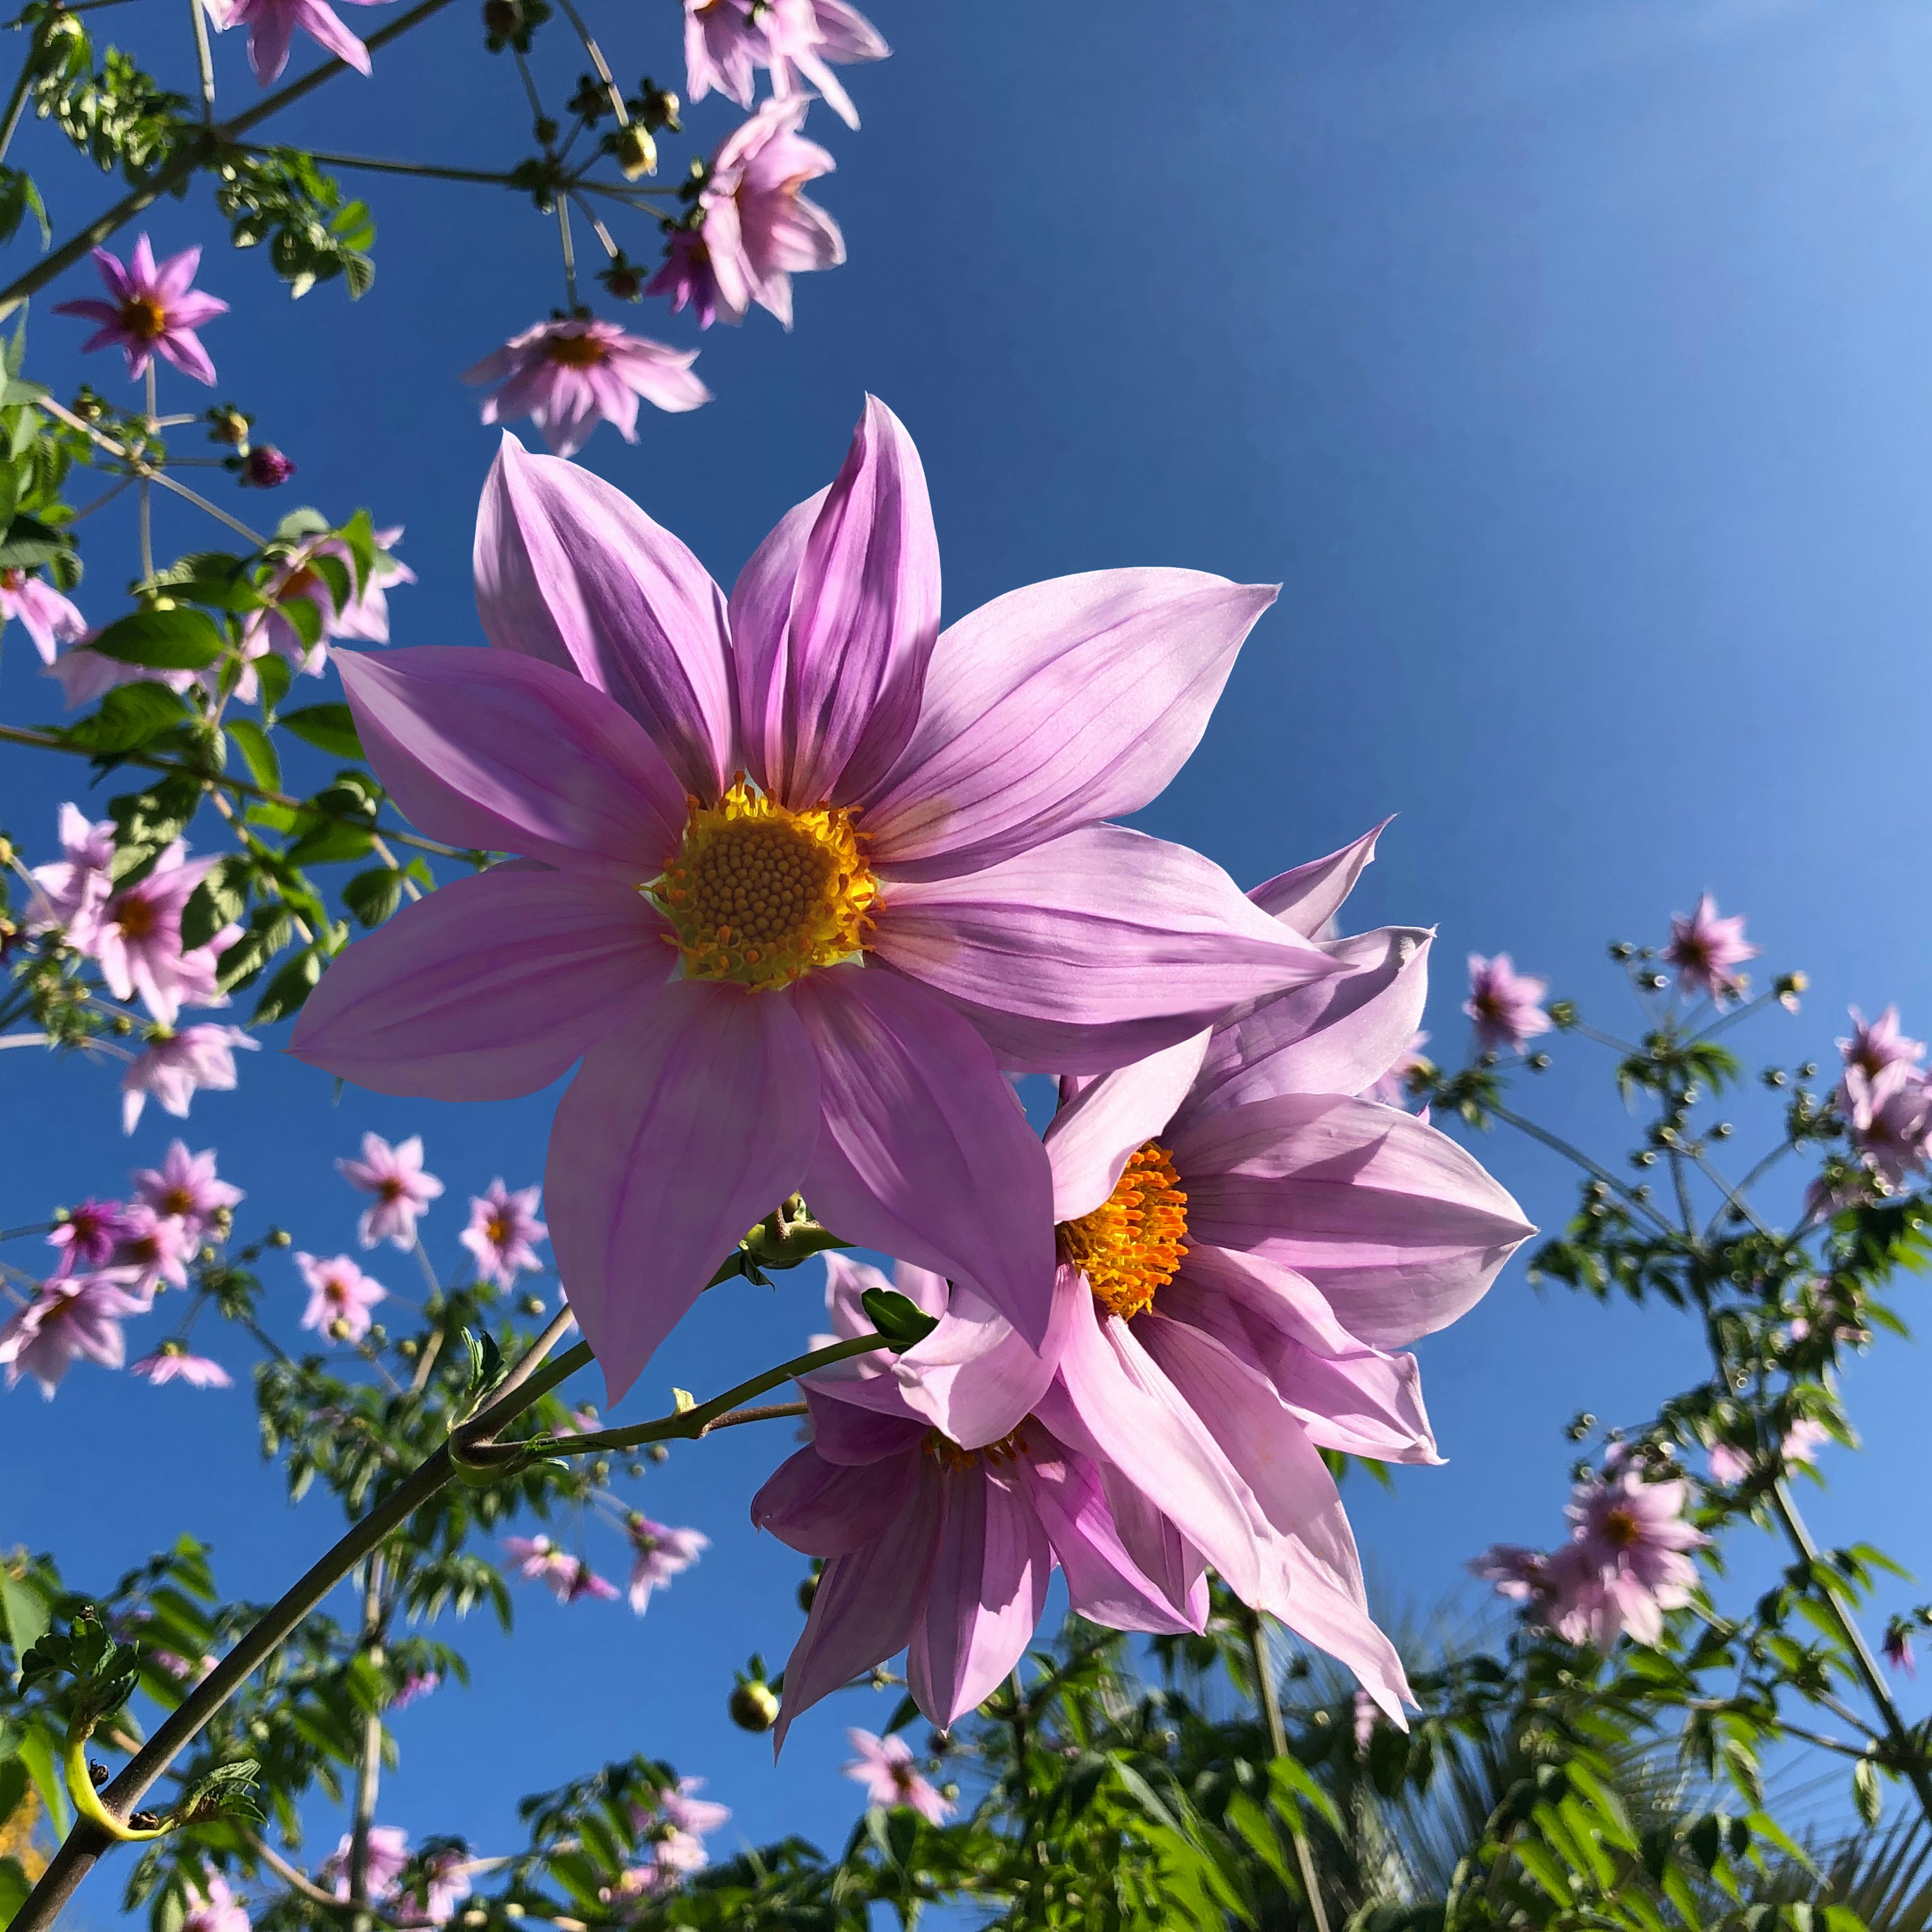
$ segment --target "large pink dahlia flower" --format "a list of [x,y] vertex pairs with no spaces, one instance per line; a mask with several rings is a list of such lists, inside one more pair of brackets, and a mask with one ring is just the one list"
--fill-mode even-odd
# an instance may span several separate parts
[[923,475],[910,438],[888,410],[872,400],[837,479],[784,518],[742,572],[729,602],[685,547],[599,478],[505,441],[478,518],[476,580],[489,652],[436,647],[336,657],[371,764],[404,812],[430,835],[523,860],[440,890],[348,950],[310,999],[290,1050],[341,1076],[391,1094],[478,1100],[533,1092],[583,1060],[555,1118],[544,1186],[554,1246],[573,1309],[620,1395],[746,1228],[796,1189],[840,1234],[966,1282],[1034,1343],[1046,1336],[1053,1271],[1050,1173],[999,1067],[1102,1072],[1195,1034],[1233,1007],[1335,973],[1335,962],[1248,901],[1222,870],[1191,851],[1101,822],[1157,795],[1197,742],[1244,637],[1275,592],[1180,569],[1100,572],[1012,592],[939,634],[939,560]]

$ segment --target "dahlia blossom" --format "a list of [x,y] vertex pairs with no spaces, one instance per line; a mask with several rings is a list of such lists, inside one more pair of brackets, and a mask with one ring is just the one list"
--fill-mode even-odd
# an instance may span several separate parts
[[530,416],[556,457],[568,458],[580,448],[600,420],[610,422],[628,442],[636,442],[639,398],[668,412],[686,412],[711,400],[711,393],[691,370],[698,351],[677,350],[626,332],[614,323],[580,316],[538,324],[519,334],[464,374],[466,383],[502,386],[482,404],[482,421],[494,424]]
[[934,1826],[940,1825],[956,1808],[920,1771],[910,1747],[898,1735],[883,1738],[859,1727],[850,1727],[846,1736],[856,1757],[843,1768],[844,1774],[865,1788],[869,1804],[885,1808],[904,1807],[912,1809]]
[[123,350],[130,378],[141,377],[156,352],[184,373],[206,385],[215,382],[216,373],[196,332],[199,326],[227,311],[226,302],[191,287],[202,252],[196,244],[157,266],[147,235],[138,237],[127,266],[104,248],[92,250],[93,258],[110,300],[77,299],[56,304],[55,313],[80,316],[102,325],[82,346],[82,353],[118,345]]
[[[286,562],[265,587],[272,604],[250,615],[241,639],[241,654],[248,667],[236,693],[245,703],[254,699],[254,661],[273,651],[304,674],[320,676],[326,668],[327,638],[386,644],[390,637],[386,588],[416,582],[415,573],[391,553],[404,534],[400,526],[374,532],[377,554],[370,572],[358,581],[353,554],[346,542],[331,537],[314,539]],[[321,620],[320,638],[312,647],[285,614],[285,605],[298,598],[312,605]],[[316,566],[319,559],[332,559],[348,574],[351,596],[339,608],[328,576]]]
[[1472,1575],[1492,1583],[1498,1594],[1521,1604],[1542,1603],[1548,1596],[1548,1558],[1546,1553],[1522,1546],[1502,1544],[1492,1545],[1467,1564]]
[[324,1260],[299,1251],[292,1257],[310,1296],[299,1325],[328,1339],[359,1342],[372,1326],[371,1309],[386,1298],[387,1291],[364,1273],[346,1254]]
[[84,1275],[50,1280],[0,1329],[0,1364],[6,1369],[8,1388],[14,1388],[23,1374],[34,1376],[50,1400],[74,1360],[85,1358],[109,1369],[120,1369],[125,1360],[125,1340],[121,1323],[130,1316],[146,1312],[146,1306],[105,1275]]
[[381,1092],[456,1100],[532,1093],[584,1060],[554,1118],[544,1190],[553,1246],[578,1318],[620,1396],[747,1228],[796,1190],[842,1236],[964,1281],[1036,1343],[1045,1340],[1053,1281],[1050,1172],[999,1068],[1100,1072],[1193,1034],[1237,1004],[1336,975],[1338,962],[1251,904],[1219,868],[1185,850],[1102,822],[1156,796],[1197,741],[1244,636],[1275,593],[1183,570],[1104,571],[1010,593],[938,636],[938,555],[917,452],[896,418],[873,400],[835,484],[788,514],[740,575],[730,607],[692,554],[601,478],[506,440],[485,493],[476,542],[479,610],[494,648],[336,655],[364,747],[398,806],[430,835],[524,859],[439,890],[346,950],[308,1000],[291,1041],[294,1055]]
[[232,1385],[232,1377],[218,1362],[189,1354],[183,1343],[170,1340],[153,1354],[129,1365],[129,1373],[146,1378],[157,1387],[178,1378],[195,1388],[225,1388]]
[[440,1672],[434,1670],[410,1672],[401,1681],[389,1706],[392,1712],[400,1712],[412,1703],[433,1694],[440,1684]]
[[1708,1466],[1712,1481],[1728,1486],[1744,1480],[1751,1472],[1755,1465],[1751,1455],[1730,1444],[1720,1442],[1711,1444],[1708,1452]]
[[82,950],[95,960],[113,996],[124,1001],[139,997],[157,1022],[172,1026],[182,1005],[218,1006],[227,1004],[216,982],[219,957],[242,934],[240,925],[230,923],[200,947],[184,950],[181,921],[188,902],[214,864],[214,860],[188,860],[186,843],[178,839],[163,851],[152,869],[137,882],[122,888],[105,902]]
[[1503,952],[1488,959],[1472,952],[1468,960],[1471,993],[1462,1010],[1473,1020],[1479,1049],[1520,1048],[1528,1040],[1551,1030],[1553,1024],[1541,1004],[1548,990],[1546,980],[1515,972],[1510,956]]
[[[218,32],[245,25],[249,29],[249,62],[260,85],[266,87],[280,77],[287,64],[294,33],[298,28],[310,36],[328,52],[366,76],[372,70],[370,57],[363,41],[351,32],[326,0],[203,0],[210,20]],[[356,4],[378,4],[378,0],[352,0]]]
[[1925,1043],[1903,1036],[1897,1006],[1889,1004],[1876,1021],[1868,1022],[1857,1006],[1849,1009],[1854,1027],[1852,1036],[1836,1041],[1846,1067],[1858,1067],[1869,1078],[1874,1078],[1888,1066],[1897,1064],[1912,1064],[1923,1060],[1927,1052]]
[[206,1878],[205,1890],[191,1884],[184,1886],[182,1932],[250,1932],[250,1922],[244,1906],[219,1873],[210,1873]]
[[123,1211],[122,1228],[108,1266],[129,1294],[147,1306],[161,1284],[184,1288],[188,1284],[187,1262],[194,1251],[195,1239],[178,1219],[161,1216],[145,1202],[130,1203]]
[[520,1272],[538,1270],[542,1264],[533,1244],[548,1238],[548,1229],[536,1214],[542,1190],[536,1186],[512,1192],[500,1178],[494,1180],[483,1197],[472,1197],[470,1222],[458,1238],[476,1260],[479,1279],[489,1279],[506,1291],[513,1287]]
[[771,0],[758,7],[751,0],[686,0],[686,95],[694,104],[715,89],[746,110],[752,106],[758,68],[770,69],[774,94],[782,98],[802,92],[800,77],[811,83],[850,128],[860,125],[856,111],[830,66],[886,58],[891,51],[870,22],[841,0]]
[[586,1562],[556,1546],[544,1535],[528,1538],[506,1537],[501,1541],[518,1575],[524,1580],[544,1582],[561,1603],[569,1603],[586,1596],[613,1600],[620,1594],[616,1586],[592,1571]]
[[1744,993],[1745,981],[1733,969],[1759,955],[1760,949],[1744,940],[1744,916],[1719,917],[1713,896],[1703,892],[1692,916],[1672,916],[1671,938],[1662,955],[1666,962],[1676,968],[1681,989],[1710,998],[1719,1005]]
[[17,617],[32,638],[44,665],[55,663],[60,645],[74,644],[87,634],[86,621],[75,605],[46,582],[16,567],[0,571],[0,624]]
[[111,891],[110,872],[115,855],[116,826],[112,820],[89,822],[76,805],[68,802],[62,806],[58,819],[63,860],[32,868],[37,898],[32,916],[35,927],[58,926],[64,930],[73,945],[84,949],[91,941],[98,915]]
[[1648,1481],[1637,1469],[1628,1468],[1610,1479],[1580,1484],[1566,1510],[1574,1526],[1572,1541],[1551,1556],[1546,1569],[1552,1590],[1549,1619],[1557,1633],[1572,1644],[1593,1643],[1606,1654],[1622,1631],[1642,1645],[1654,1644],[1662,1634],[1664,1612],[1689,1604],[1697,1581],[1695,1565],[1684,1552],[1708,1540],[1682,1519],[1688,1488],[1683,1480]]
[[122,1077],[124,1132],[132,1133],[140,1119],[151,1094],[164,1111],[176,1118],[187,1118],[194,1094],[198,1090],[232,1090],[238,1083],[233,1055],[236,1049],[259,1050],[260,1043],[242,1028],[226,1024],[200,1024],[173,1031],[158,1028],[150,1037],[151,1043],[130,1064]]
[[384,1240],[405,1251],[416,1245],[418,1218],[445,1190],[441,1180],[423,1170],[424,1150],[421,1136],[412,1136],[394,1147],[372,1131],[364,1134],[361,1159],[338,1158],[337,1169],[355,1186],[376,1197],[358,1221],[358,1239],[364,1249],[373,1248]]
[[1916,1677],[1916,1664],[1910,1628],[1895,1618],[1888,1626],[1883,1641],[1883,1653],[1889,1668]]
[[211,1149],[191,1155],[182,1142],[177,1138],[170,1144],[160,1168],[136,1170],[132,1176],[138,1198],[157,1214],[178,1220],[190,1238],[198,1236],[218,1214],[233,1209],[244,1197],[243,1191],[218,1178],[215,1153]]
[[697,1796],[706,1781],[701,1778],[688,1776],[681,1778],[676,1790],[664,1792],[658,1800],[658,1810],[676,1831],[692,1837],[702,1838],[721,1830],[733,1816],[730,1807]]
[[1904,1185],[1908,1174],[1924,1168],[1932,1156],[1932,1091],[1922,1072],[1907,1063],[1895,1060],[1869,1078],[1858,1066],[1847,1066],[1840,1088],[1840,1102],[1846,1105],[1851,1141],[1872,1169],[1894,1190]]
[[634,1554],[628,1592],[631,1606],[639,1616],[646,1612],[654,1588],[668,1586],[670,1580],[690,1568],[710,1545],[710,1538],[692,1528],[674,1528],[634,1513],[627,1524]]
[[[371,1826],[367,1836],[366,1877],[368,1895],[375,1900],[393,1896],[399,1879],[409,1863],[408,1833],[401,1828]],[[332,1886],[335,1897],[346,1900],[352,1895],[349,1868],[353,1846],[352,1835],[344,1834],[335,1852],[323,1862],[319,1874],[323,1882]]]
[[54,1273],[58,1278],[94,1270],[105,1266],[129,1225],[127,1210],[123,1203],[88,1198],[58,1220],[46,1238],[60,1256]]

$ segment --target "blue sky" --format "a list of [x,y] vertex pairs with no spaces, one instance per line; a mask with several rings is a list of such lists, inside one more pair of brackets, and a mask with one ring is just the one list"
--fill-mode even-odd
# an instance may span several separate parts
[[[850,264],[800,282],[795,334],[762,316],[702,338],[714,404],[584,454],[729,579],[779,513],[830,477],[868,388],[908,422],[930,476],[952,616],[1015,584],[1104,565],[1178,563],[1282,584],[1196,758],[1139,823],[1205,850],[1248,884],[1400,813],[1352,912],[1440,928],[1435,1037],[1460,1042],[1462,955],[1504,948],[1609,1024],[1632,1021],[1603,941],[1657,938],[1706,886],[1814,987],[1802,1016],[1763,1020],[1746,1040],[1753,1061],[1828,1057],[1849,1001],[1932,1025],[1922,833],[1932,165],[1922,131],[1932,23],[1902,0],[1846,10],[1794,0],[1492,0],[1448,10],[1412,1],[947,9],[878,2],[894,60],[851,76],[864,129],[814,118],[841,167],[817,192],[844,226]],[[420,584],[394,599],[398,642],[477,642],[467,573],[473,507],[493,443],[457,373],[561,299],[553,230],[524,205],[483,190],[361,176],[381,224],[375,291],[353,307],[334,288],[289,304],[260,260],[227,253],[203,190],[152,212],[157,246],[209,244],[206,282],[236,307],[206,332],[223,382],[302,466],[282,498],[402,523]],[[385,1818],[508,1849],[516,1797],[640,1748],[706,1776],[754,1840],[793,1828],[836,1842],[858,1802],[835,1771],[844,1724],[883,1718],[859,1700],[802,1724],[783,1764],[717,1721],[732,1666],[789,1646],[797,1562],[749,1532],[745,1501],[788,1444],[748,1430],[678,1454],[648,1480],[646,1507],[712,1534],[712,1552],[638,1624],[624,1612],[522,1597],[516,1649],[471,1630],[479,1682],[407,1712]],[[1696,1336],[1670,1316],[1538,1298],[1516,1265],[1474,1314],[1422,1350],[1445,1467],[1354,1498],[1363,1544],[1392,1600],[1431,1603],[1483,1544],[1556,1534],[1572,1412],[1634,1418],[1696,1373]],[[291,1510],[255,1455],[247,1398],[152,1390],[82,1370],[50,1408],[25,1389],[0,1402],[0,1542],[55,1547],[75,1578],[104,1577],[188,1527],[208,1538],[231,1590],[266,1594],[334,1533],[322,1503]],[[451,1192],[426,1224],[434,1252],[453,1262],[464,1191],[536,1178],[553,1095],[488,1110],[419,1106],[348,1092],[266,1051],[189,1124],[260,1209],[323,1252],[351,1244],[356,1203],[331,1166],[364,1130],[422,1133]],[[303,110],[305,135],[331,149],[496,167],[518,157],[514,78],[458,10]],[[4,1223],[33,1220],[160,1152],[173,1123],[118,1138],[109,1076],[6,1055]],[[1873,1535],[1922,1571],[1932,1566],[1921,1484],[1918,1355],[1892,1343],[1851,1378],[1866,1453],[1828,1452],[1822,1533]],[[737,1378],[814,1325],[814,1281],[711,1295],[668,1346],[624,1412]],[[1622,1125],[1593,1048],[1562,1046],[1537,1114],[1614,1149]],[[0,818],[36,856],[80,772],[16,752],[0,761]],[[675,8],[659,0],[648,19],[598,9],[621,76],[676,70]],[[1570,1184],[1553,1158],[1505,1138],[1481,1151],[1545,1227],[1568,1212]],[[31,374],[122,391],[115,365],[78,360],[79,326],[38,314]],[[44,174],[62,232],[113,197],[111,182],[62,162]],[[8,639],[0,710],[11,721],[54,715],[20,640]],[[132,557],[124,522],[99,555],[82,602],[108,608]],[[648,333],[695,342],[696,330],[653,309],[615,311]],[[224,94],[253,92],[233,39],[218,47]],[[707,148],[733,119],[715,100],[691,117]],[[148,57],[185,83],[185,37]],[[164,548],[206,540],[170,518]],[[104,1886],[79,1923],[112,1916]]]

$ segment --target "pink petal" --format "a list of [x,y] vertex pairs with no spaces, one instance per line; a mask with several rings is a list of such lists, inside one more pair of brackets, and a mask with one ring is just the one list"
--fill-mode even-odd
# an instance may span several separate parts
[[1400,1346],[1447,1325],[1480,1299],[1510,1254],[1534,1232],[1510,1196],[1459,1145],[1411,1115],[1369,1102],[1324,1096],[1286,1096],[1196,1119],[1172,1142],[1177,1164],[1188,1177],[1190,1234],[1196,1243],[1255,1252],[1303,1274],[1328,1298],[1352,1334],[1376,1346]]
[[590,1046],[621,1024],[668,981],[676,960],[663,918],[633,890],[620,884],[558,872],[500,868],[440,888],[350,946],[330,967],[298,1017],[289,1050],[292,1056],[378,1092],[448,1100],[500,1100],[536,1091],[557,1078]]
[[1044,1136],[1054,1183],[1054,1218],[1057,1223],[1077,1220],[1098,1208],[1109,1198],[1132,1153],[1161,1136],[1190,1090],[1208,1048],[1209,1036],[1204,1032],[1092,1082],[1058,1111]]
[[294,0],[293,10],[297,23],[328,52],[365,76],[371,72],[371,60],[362,41],[350,31],[325,0]]
[[[784,658],[793,591],[808,539],[830,494],[830,487],[792,508],[770,532],[741,572],[732,589],[728,610],[740,713],[746,720],[762,718],[766,694],[771,692]],[[746,727],[742,752],[750,776],[762,788],[772,789],[764,757],[766,733],[761,724]]]
[[[920,1418],[902,1411],[878,1412],[848,1400],[854,1392],[851,1385],[832,1383],[836,1369],[804,1378],[800,1383],[811,1412],[811,1428],[814,1445],[825,1460],[844,1466],[872,1466],[919,1448],[928,1432]],[[878,1376],[874,1382],[889,1386],[890,1377]]]
[[1249,896],[1258,906],[1307,938],[1316,939],[1329,936],[1327,930],[1365,868],[1374,859],[1377,840],[1393,819],[1386,819],[1372,830],[1334,854],[1281,874],[1252,890]]
[[902,1454],[886,1463],[852,1466],[828,1462],[809,1445],[789,1458],[757,1492],[750,1507],[753,1523],[802,1553],[825,1557],[848,1553],[884,1533],[906,1504],[916,1472],[916,1441],[914,1454]]
[[922,989],[889,975],[850,966],[807,976],[793,994],[818,1061],[825,1124],[806,1192],[816,1213],[845,1239],[970,1282],[1036,1346],[1046,1339],[1054,1271],[1051,1180],[1046,1156],[984,1043],[968,1025]]
[[785,1000],[722,984],[680,980],[665,988],[624,1028],[591,1053],[556,1110],[546,1168],[544,1198],[553,1246],[573,1310],[604,1370],[613,1402],[628,1391],[659,1343],[689,1307],[745,1231],[800,1187],[818,1132],[818,1085],[811,1048]]
[[529,454],[507,433],[484,488],[476,527],[474,560],[478,610],[491,644],[572,670],[621,704],[651,734],[687,790],[710,800],[729,782],[733,749],[730,650],[723,595],[689,550],[612,485],[574,464]]
[[212,386],[218,380],[215,369],[200,341],[191,328],[171,326],[154,344],[161,356],[193,379]]
[[557,667],[504,652],[429,646],[384,654],[332,652],[371,764],[405,814],[429,835],[461,845],[514,852],[571,870],[613,874],[635,884],[655,878],[680,842],[686,817],[684,790],[642,728],[604,694]]
[[878,958],[943,994],[980,1028],[1003,1065],[1028,1071],[1096,1072],[1130,1063],[1203,1030],[1237,1005],[1333,974],[1335,964],[1253,907],[1219,867],[1187,849],[1112,826],[1088,828],[966,877],[919,884],[887,878],[872,940]]
[[890,410],[870,396],[844,464],[822,502],[800,560],[782,642],[749,694],[742,724],[776,796],[800,808],[861,798],[898,756],[913,731],[938,623],[940,569],[926,481],[912,440]]
[[867,808],[866,823],[877,860],[909,878],[946,877],[999,862],[1081,826],[1136,811],[1162,792],[1198,743],[1247,633],[1277,592],[1186,570],[1142,569],[1096,572],[1032,586],[1000,597],[947,629],[934,649],[916,732]]
[[259,10],[250,18],[248,52],[250,65],[260,85],[266,88],[280,76],[287,63],[296,22],[294,7],[286,0],[272,0],[265,10]]

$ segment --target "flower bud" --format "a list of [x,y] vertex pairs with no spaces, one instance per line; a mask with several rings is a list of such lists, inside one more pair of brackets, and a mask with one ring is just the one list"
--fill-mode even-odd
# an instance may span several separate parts
[[485,0],[482,9],[482,20],[487,34],[494,40],[507,40],[520,31],[523,25],[523,10],[518,0]]
[[534,1295],[525,1297],[521,1304],[523,1312],[528,1317],[534,1318],[542,1315],[545,1311],[546,1304],[542,1298]]
[[295,472],[297,465],[272,445],[263,444],[250,448],[242,463],[240,478],[244,486],[267,489],[280,486]]
[[618,130],[610,137],[610,150],[627,180],[656,172],[658,164],[656,144],[648,130],[635,122]]
[[801,1611],[808,1615],[812,1610],[819,1586],[820,1577],[814,1574],[806,1577],[800,1582],[796,1594],[799,1606]]
[[212,440],[244,452],[248,447],[253,418],[230,403],[206,412]]
[[731,1694],[728,1708],[731,1720],[739,1727],[756,1735],[770,1731],[776,1724],[779,1712],[779,1700],[766,1683],[755,1681],[738,1684]]

